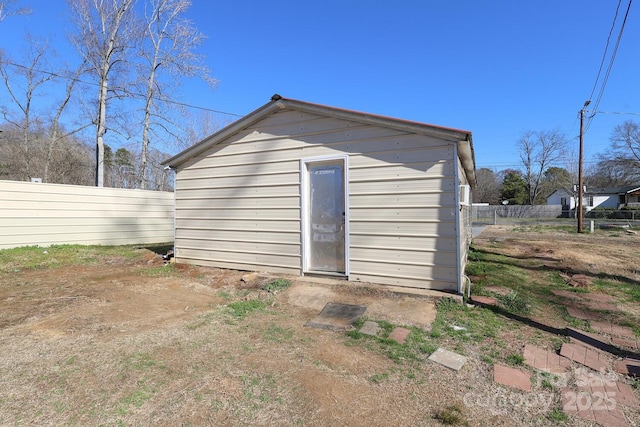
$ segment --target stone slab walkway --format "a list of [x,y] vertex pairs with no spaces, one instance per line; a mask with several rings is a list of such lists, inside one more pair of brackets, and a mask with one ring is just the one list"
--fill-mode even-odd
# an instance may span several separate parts
[[554,374],[562,374],[567,372],[569,367],[571,364],[571,360],[565,357],[559,355],[554,352],[547,350],[528,344],[524,347],[524,363],[537,369]]
[[603,374],[583,373],[576,375],[576,382],[578,387],[578,391],[588,393],[594,396],[601,396],[607,401],[633,408],[639,408],[640,404],[636,398],[632,389],[628,384],[623,383],[607,378]]
[[615,345],[619,347],[626,347],[630,348],[634,350],[640,350],[640,341],[639,339],[631,338],[626,338],[612,337],[611,341]]
[[592,348],[588,348],[579,344],[571,343],[564,343],[559,354],[571,360],[595,370],[598,371],[606,369],[609,365],[609,359],[605,354]]
[[393,329],[393,331],[389,334],[388,338],[397,342],[400,344],[403,344],[410,333],[411,331],[405,328],[399,327],[397,327]]
[[635,334],[631,328],[617,325],[610,322],[591,321],[590,325],[592,329],[599,333],[616,336],[630,338],[635,338]]
[[619,361],[615,364],[615,371],[622,374],[631,376],[640,377],[640,360],[635,359],[626,358]]
[[472,303],[482,306],[491,305],[497,305],[498,302],[496,298],[485,296],[476,295],[472,295],[470,299]]
[[554,295],[574,300],[582,300],[582,298],[579,293],[563,290],[552,289],[551,291]]
[[437,350],[428,357],[428,359],[434,362],[454,370],[459,371],[466,362],[467,358],[454,352],[452,352],[442,348],[438,348]]
[[579,319],[592,321],[593,320],[601,320],[602,316],[598,313],[578,307],[572,306],[565,306],[568,313],[571,316]]
[[531,383],[530,374],[527,373],[520,370],[497,364],[494,367],[494,382],[511,387],[519,389],[523,391],[531,391]]
[[574,414],[583,419],[593,421],[607,427],[630,427],[621,409],[620,405],[617,405],[615,401],[608,401],[600,394],[593,394],[583,391],[577,391],[566,388],[561,390],[562,408],[566,414]]

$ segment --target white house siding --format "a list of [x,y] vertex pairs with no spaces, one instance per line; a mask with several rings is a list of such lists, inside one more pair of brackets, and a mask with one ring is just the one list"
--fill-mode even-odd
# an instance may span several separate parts
[[173,240],[173,193],[163,192],[38,183],[7,181],[0,181],[0,249],[32,245],[47,246],[53,244],[98,244],[103,245],[165,243]]
[[403,286],[457,290],[456,224],[455,217],[457,189],[455,179],[453,143],[402,131],[301,112],[285,110],[268,116],[247,129],[226,139],[199,155],[194,156],[179,167],[176,177],[176,256],[178,261],[227,268],[301,274],[300,158],[349,154],[349,165],[350,279]]

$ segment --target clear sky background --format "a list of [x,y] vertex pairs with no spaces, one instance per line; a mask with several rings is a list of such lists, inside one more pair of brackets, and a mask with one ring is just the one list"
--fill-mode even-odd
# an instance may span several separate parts
[[[201,49],[220,84],[214,90],[195,80],[184,85],[180,94],[182,102],[243,116],[268,102],[273,93],[295,99],[472,131],[477,165],[498,170],[518,166],[517,141],[526,130],[562,129],[577,151],[579,128],[578,112],[591,95],[619,1],[615,0],[402,0],[388,1],[324,0],[246,1],[195,0],[189,14],[196,27],[208,37]],[[626,119],[640,121],[640,4],[633,4],[611,73],[598,110],[610,112],[633,112],[639,115],[596,114],[585,136],[586,160],[608,148],[611,130]],[[67,7],[63,0],[21,0],[34,9],[31,16],[10,18],[0,24],[0,47],[9,52],[20,44],[25,30],[50,36],[61,46],[65,45]],[[614,47],[629,0],[622,0],[618,22],[611,36],[609,51]]]

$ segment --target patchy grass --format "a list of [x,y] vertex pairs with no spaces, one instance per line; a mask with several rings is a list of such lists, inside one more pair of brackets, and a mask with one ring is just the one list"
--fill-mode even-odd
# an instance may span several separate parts
[[384,354],[396,363],[401,364],[411,361],[422,361],[425,357],[437,349],[432,341],[428,339],[427,332],[422,329],[410,326],[402,326],[411,331],[402,345],[395,340],[387,338],[396,326],[384,320],[373,320],[379,325],[381,330],[377,337],[359,333],[358,331],[367,320],[372,320],[363,317],[357,320],[354,325],[355,329],[346,333],[350,340],[349,345],[353,345],[362,343],[371,350]]
[[12,273],[29,270],[42,270],[59,268],[63,266],[94,265],[105,258],[114,258],[114,261],[121,260],[134,260],[140,258],[145,251],[133,245],[113,246],[54,245],[46,247],[30,246],[0,250],[0,273]]
[[231,303],[226,306],[226,310],[228,314],[237,319],[243,319],[250,313],[259,310],[263,310],[266,308],[266,304],[263,300],[253,299],[251,300],[243,301],[239,301]]
[[455,404],[446,407],[442,409],[435,412],[433,418],[439,421],[445,425],[452,425],[469,426],[469,422],[467,421],[463,411],[463,406],[460,404]]
[[288,280],[280,278],[278,278],[262,286],[262,289],[269,292],[274,293],[285,290],[291,286],[291,282]]
[[514,366],[522,366],[524,363],[524,356],[518,353],[514,353],[506,357],[506,362]]

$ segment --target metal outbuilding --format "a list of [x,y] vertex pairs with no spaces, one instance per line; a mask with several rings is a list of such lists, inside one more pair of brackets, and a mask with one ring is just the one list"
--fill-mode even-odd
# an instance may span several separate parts
[[385,117],[273,96],[270,102],[163,163],[175,170],[175,262],[235,269],[301,275],[322,275],[409,288],[433,289],[462,293],[464,284],[464,271],[471,234],[469,209],[472,189],[475,185],[475,165],[471,132]]

